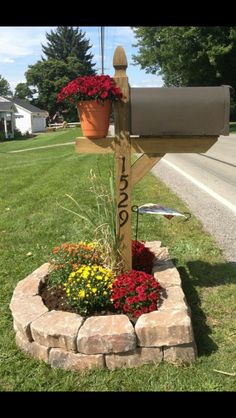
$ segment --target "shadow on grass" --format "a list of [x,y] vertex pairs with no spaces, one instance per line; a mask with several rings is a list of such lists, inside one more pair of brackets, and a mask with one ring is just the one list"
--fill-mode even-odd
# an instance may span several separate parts
[[[34,134],[28,134],[30,135],[20,137],[8,138],[0,138],[0,146],[2,142],[3,143],[10,143],[14,142],[15,144],[16,140],[18,142],[26,142],[31,139],[36,137],[38,135]],[[8,154],[8,151],[0,151],[0,154]]]
[[[192,312],[192,323],[194,334],[199,356],[208,355],[216,351],[218,347],[210,336],[212,332],[207,323],[207,317],[201,307],[201,300],[197,291],[197,287],[207,288],[214,287],[226,284],[236,284],[236,271],[230,263],[221,263],[213,265],[199,260],[197,261],[187,262],[186,267],[178,266],[178,271],[181,277],[183,289],[188,303]],[[178,265],[177,260],[172,260],[175,265]]]
[[30,135],[20,137],[22,136],[11,138],[6,138],[0,139],[0,143],[10,142],[15,141],[26,141],[30,139],[34,138],[38,135],[36,134],[28,134]]

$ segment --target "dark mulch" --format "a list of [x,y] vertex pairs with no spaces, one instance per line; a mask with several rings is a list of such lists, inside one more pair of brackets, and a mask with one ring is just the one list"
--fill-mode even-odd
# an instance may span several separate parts
[[76,309],[70,306],[67,302],[66,298],[66,294],[63,288],[59,287],[51,287],[49,286],[47,281],[41,285],[40,294],[45,305],[49,310],[49,311],[54,310],[58,310],[76,313]]
[[[41,286],[39,293],[42,298],[43,302],[50,312],[52,310],[57,310],[75,313],[78,313],[76,309],[68,304],[66,298],[66,294],[63,288],[59,287],[50,287],[47,280]],[[96,311],[86,317],[94,316],[109,315],[120,315],[120,312],[115,311],[112,307],[108,310]],[[138,318],[133,317],[128,314],[126,314],[129,318],[132,323],[135,324]]]

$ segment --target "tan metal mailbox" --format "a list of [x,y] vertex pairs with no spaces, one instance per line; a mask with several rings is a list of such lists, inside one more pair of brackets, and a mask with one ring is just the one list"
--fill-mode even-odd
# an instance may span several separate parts
[[229,135],[229,122],[230,100],[229,86],[220,86],[218,87],[188,87],[166,88],[131,88],[131,135],[151,136],[180,135],[191,135],[207,136],[214,135]]

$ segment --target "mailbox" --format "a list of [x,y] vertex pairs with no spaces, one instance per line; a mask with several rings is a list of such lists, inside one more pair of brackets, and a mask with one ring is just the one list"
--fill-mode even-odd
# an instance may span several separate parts
[[229,135],[229,125],[230,97],[229,86],[221,86],[217,87],[188,87],[166,88],[130,88],[131,114],[131,135],[148,136],[210,136]]

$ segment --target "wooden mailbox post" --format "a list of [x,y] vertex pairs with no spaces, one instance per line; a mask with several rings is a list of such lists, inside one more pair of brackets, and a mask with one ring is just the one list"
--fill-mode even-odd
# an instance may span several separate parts
[[[120,244],[120,251],[124,264],[125,271],[132,268],[131,237],[131,188],[167,153],[196,153],[205,152],[217,141],[219,134],[207,135],[156,135],[130,136],[131,132],[131,120],[130,89],[126,73],[127,61],[123,47],[118,46],[115,51],[113,59],[113,65],[115,69],[114,79],[121,89],[125,97],[122,101],[114,102],[115,120],[115,136],[109,136],[105,138],[92,140],[84,137],[77,138],[76,143],[76,152],[80,154],[87,153],[115,153],[116,197],[117,210],[116,219],[116,229]],[[131,153],[143,154],[131,165]]]

